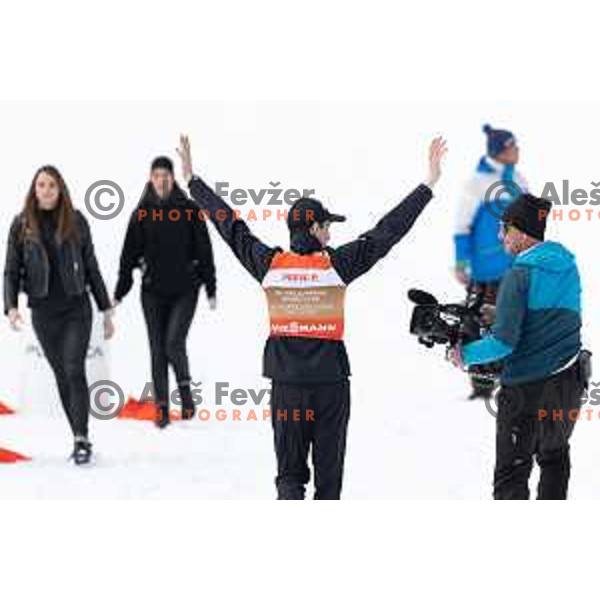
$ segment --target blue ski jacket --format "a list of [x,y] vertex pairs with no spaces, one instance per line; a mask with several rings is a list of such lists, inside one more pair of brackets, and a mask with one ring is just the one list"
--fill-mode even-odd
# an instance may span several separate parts
[[[524,178],[515,170],[513,165],[503,165],[488,157],[483,157],[480,161],[474,176],[467,184],[459,208],[454,239],[456,264],[470,272],[470,277],[474,283],[484,283],[500,280],[511,263],[511,257],[506,254],[498,237],[500,226],[499,212],[514,198],[508,191],[502,192],[500,181],[509,181],[515,183],[523,192],[527,191],[527,184]],[[492,197],[497,197],[496,192],[500,194],[498,198],[501,204],[495,203],[491,210],[485,201],[487,191],[492,191]]]
[[581,347],[581,290],[579,273],[574,256],[559,243],[548,241],[537,244],[517,256],[502,281],[499,289],[496,310],[496,318],[490,335],[464,346],[462,355],[465,365],[484,364],[503,359],[501,383],[510,385],[543,379],[564,367],[577,355]]

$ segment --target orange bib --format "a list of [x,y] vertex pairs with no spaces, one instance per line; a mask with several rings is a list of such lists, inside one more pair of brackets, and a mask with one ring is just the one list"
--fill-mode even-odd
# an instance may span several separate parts
[[344,323],[344,315],[345,285],[333,267],[329,255],[325,252],[308,255],[302,255],[289,252],[283,252],[275,255],[262,284],[267,296],[271,336],[291,336],[339,340],[343,339]]

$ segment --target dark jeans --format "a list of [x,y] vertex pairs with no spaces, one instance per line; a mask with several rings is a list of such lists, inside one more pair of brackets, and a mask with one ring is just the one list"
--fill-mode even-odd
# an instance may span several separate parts
[[154,391],[157,404],[160,408],[168,410],[169,397],[168,365],[172,366],[180,392],[182,404],[188,407],[191,400],[190,384],[191,380],[186,345],[187,336],[195,314],[198,298],[198,288],[182,295],[173,297],[162,296],[142,289],[141,300],[147,328],[150,346]]
[[502,386],[499,392],[496,439],[496,464],[494,476],[494,499],[529,499],[528,483],[535,456],[541,472],[537,493],[538,499],[566,499],[570,472],[570,456],[569,439],[572,434],[584,389],[578,373],[578,364],[546,379],[515,386]]
[[59,312],[48,312],[41,309],[32,309],[32,322],[35,333],[55,376],[61,401],[73,434],[87,437],[88,433],[89,402],[88,387],[85,368],[85,361],[90,339],[92,322],[92,310],[88,294],[78,306]]
[[308,456],[311,445],[315,490],[314,498],[318,500],[339,499],[341,493],[348,421],[350,412],[350,385],[347,379],[339,382],[310,386],[294,385],[273,381],[271,409],[278,474],[275,481],[279,500],[304,499],[306,485],[310,478]]

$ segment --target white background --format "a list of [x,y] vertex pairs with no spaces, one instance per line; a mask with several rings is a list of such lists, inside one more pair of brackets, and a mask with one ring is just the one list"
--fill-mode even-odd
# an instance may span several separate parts
[[[294,186],[306,183],[352,220],[334,235],[345,240],[358,233],[423,175],[426,140],[437,131],[448,135],[452,150],[435,203],[413,233],[413,248],[401,247],[350,293],[349,310],[355,398],[367,398],[369,381],[409,368],[386,345],[404,340],[407,310],[402,294],[416,276],[441,291],[448,284],[450,222],[459,185],[481,152],[481,122],[513,128],[523,146],[523,169],[533,184],[569,176],[583,187],[594,177],[597,131],[595,86],[595,19],[575,1],[564,7],[508,2],[491,6],[465,2],[411,5],[332,3],[219,3],[219,7],[181,2],[84,5],[57,2],[41,6],[23,3],[4,16],[2,92],[10,99],[203,98],[238,100],[201,110],[199,102],[177,111],[143,106],[122,107],[2,106],[2,163],[3,233],[37,164],[51,160],[60,164],[76,195],[93,179],[115,178],[136,198],[144,178],[144,166],[155,153],[169,151],[180,128],[191,133],[198,167],[212,179],[227,178],[246,187],[262,187],[276,176]],[[251,504],[137,504],[3,505],[3,551],[26,569],[9,567],[3,583],[12,597],[39,597],[43,590],[57,589],[98,597],[129,591],[206,593],[227,598],[236,582],[245,593],[275,594],[295,597],[356,591],[386,597],[403,593],[422,598],[441,592],[477,597],[551,588],[554,595],[575,594],[584,583],[579,558],[589,556],[581,542],[595,538],[593,504],[573,508],[479,504],[349,504],[300,509]],[[439,421],[414,422],[410,415],[392,414],[418,431],[414,453],[398,455],[398,438],[377,437],[376,425],[391,419],[355,402],[350,442],[357,448],[379,442],[387,452],[385,472],[372,472],[360,451],[349,448],[349,483],[354,480],[358,497],[396,497],[404,479],[433,487],[417,498],[432,497],[451,480],[444,458],[453,446],[436,447],[457,396],[447,397],[445,377],[451,377],[459,392],[462,379],[433,356],[417,352],[436,394],[430,398],[399,397],[409,411],[418,403],[448,402]],[[219,258],[222,272],[220,313],[194,326],[207,339],[234,310],[236,293],[257,308],[260,294],[221,248]],[[586,283],[586,310],[593,315],[596,292],[594,226],[578,224],[551,231],[577,253]],[[258,349],[250,342],[259,340],[258,323],[240,315],[232,320],[245,343],[226,346],[245,381],[258,371]],[[590,442],[575,464],[582,497],[594,497],[594,423],[583,424],[576,435]],[[98,227],[99,256],[110,280],[115,248],[100,241],[122,236],[116,231]],[[470,492],[449,497],[484,497],[489,471],[481,471],[481,480],[457,481],[455,485]],[[127,340],[142,355],[140,327],[115,339],[115,355]],[[265,99],[334,100],[329,103],[264,105],[252,101]],[[158,556],[165,556],[167,576],[154,578]],[[118,321],[135,317],[133,294]],[[216,373],[223,362],[214,352],[206,366]],[[260,226],[256,230],[275,243],[280,234]],[[1,329],[3,358],[9,353],[6,328]],[[376,340],[386,350],[376,355],[367,342]],[[31,541],[45,524],[46,543]],[[167,512],[174,517],[156,526],[157,516]],[[377,487],[365,494],[363,475]],[[521,565],[530,565],[525,578],[515,575]],[[373,299],[382,299],[382,312],[373,311]],[[533,560],[541,555],[546,559],[542,570]],[[370,104],[352,105],[354,99],[371,99]],[[480,435],[470,428],[456,437]],[[6,359],[2,373],[13,369]],[[261,456],[268,454],[266,435]],[[128,536],[139,544],[122,544]]]

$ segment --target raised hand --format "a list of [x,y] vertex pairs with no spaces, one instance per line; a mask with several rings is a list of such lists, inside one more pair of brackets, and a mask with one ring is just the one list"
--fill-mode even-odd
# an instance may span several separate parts
[[441,175],[441,162],[447,151],[447,141],[442,137],[438,135],[431,143],[429,149],[429,154],[428,158],[429,162],[429,172],[427,180],[425,182],[428,187],[432,189],[439,179]]
[[192,166],[191,149],[188,135],[180,134],[180,144],[178,149],[177,147],[177,152],[181,160],[183,178],[187,184],[191,179],[193,174]]

